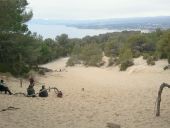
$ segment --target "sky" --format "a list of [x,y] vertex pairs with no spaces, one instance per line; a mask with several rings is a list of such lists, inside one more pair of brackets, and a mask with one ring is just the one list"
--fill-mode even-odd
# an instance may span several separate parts
[[28,8],[33,10],[34,15],[33,19],[63,19],[67,20],[72,19],[100,19],[117,18],[138,17],[159,16],[170,16],[170,0],[27,0],[29,4]]

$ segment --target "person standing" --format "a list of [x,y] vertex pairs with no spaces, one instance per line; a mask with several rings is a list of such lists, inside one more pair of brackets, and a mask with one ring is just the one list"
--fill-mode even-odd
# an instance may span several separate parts
[[35,82],[33,77],[31,76],[29,80],[31,86],[35,86],[34,85]]

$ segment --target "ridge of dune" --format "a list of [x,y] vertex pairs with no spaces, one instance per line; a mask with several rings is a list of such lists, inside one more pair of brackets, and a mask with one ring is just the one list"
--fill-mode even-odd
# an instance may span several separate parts
[[147,65],[146,60],[145,61],[142,57],[138,57],[140,58],[134,59],[134,65],[128,68],[127,71],[130,73],[139,73],[144,72],[142,73],[146,72],[149,73],[153,73],[157,72],[158,73],[165,72],[164,69],[164,67],[168,65],[168,61],[166,60],[159,60],[155,62],[155,65],[149,66],[151,65]]
[[[128,68],[126,72],[125,70],[124,72],[133,73],[140,73],[144,72],[151,73],[157,72],[159,73],[164,72],[163,68],[168,65],[168,64],[167,60],[159,60],[155,62],[155,65],[151,66],[147,65],[146,60],[143,59],[143,57],[139,57],[139,58],[134,59],[134,65]],[[57,60],[47,64],[43,65],[40,66],[44,67],[54,70],[65,69],[66,67],[66,62],[68,61],[69,57],[65,57],[67,58],[61,58]],[[105,56],[104,56],[102,60],[104,63],[104,65],[98,68],[98,69],[102,68],[114,71],[119,71],[118,68],[118,66],[114,66],[108,67],[108,62],[109,58]],[[75,65],[77,66],[72,67],[73,68],[80,67],[84,67],[85,69],[85,66]],[[90,67],[91,69],[93,68],[97,68],[95,67]],[[71,68],[71,67],[67,67],[70,68]]]
[[55,70],[60,69],[64,69],[66,66],[67,60],[68,62],[69,57],[65,57],[67,58],[61,58],[49,63],[42,65],[41,66],[41,67],[45,67],[49,69]]

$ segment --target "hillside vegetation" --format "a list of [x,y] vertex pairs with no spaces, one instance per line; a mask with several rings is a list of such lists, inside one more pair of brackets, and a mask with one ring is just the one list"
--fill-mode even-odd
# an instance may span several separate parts
[[43,37],[35,33],[30,32],[27,27],[25,23],[31,19],[33,15],[32,11],[30,11],[26,8],[28,4],[26,0],[6,0],[4,1],[0,1],[0,9],[2,13],[0,15],[1,18],[0,23],[0,72],[9,72],[16,76],[23,76],[27,74],[30,70],[39,70],[38,65],[41,64],[47,63],[61,57],[71,56],[67,64],[69,66],[73,66],[76,64],[83,64],[89,66],[100,66],[104,63],[102,62],[103,52],[106,56],[110,57],[109,62],[109,66],[114,65],[120,65],[120,70],[126,70],[129,66],[133,65],[133,59],[142,55],[149,65],[154,65],[154,61],[158,59],[167,59],[170,64],[170,30],[164,30],[158,29],[154,32],[150,33],[142,33],[138,31],[127,31],[101,34],[97,36],[87,36],[81,39],[73,38],[75,39],[70,39],[67,34],[63,34],[58,36],[54,39],[49,38],[44,40]]

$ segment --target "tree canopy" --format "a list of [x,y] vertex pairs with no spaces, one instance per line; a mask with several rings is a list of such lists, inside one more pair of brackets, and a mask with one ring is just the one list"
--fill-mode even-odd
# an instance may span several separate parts
[[25,24],[24,23],[28,21],[32,18],[33,14],[32,11],[27,9],[28,2],[26,1],[28,0],[1,0],[0,3],[0,32],[4,32],[9,33],[9,32],[16,33],[23,33],[28,31],[27,25]]

